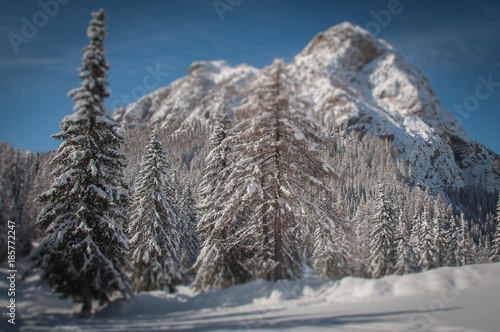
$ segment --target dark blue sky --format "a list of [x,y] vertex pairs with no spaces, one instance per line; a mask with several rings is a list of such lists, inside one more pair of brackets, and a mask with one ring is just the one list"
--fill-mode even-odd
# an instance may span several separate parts
[[[134,99],[187,74],[190,64],[195,61],[224,59],[234,65],[248,63],[256,67],[267,66],[275,56],[291,61],[317,33],[346,20],[368,28],[397,48],[409,62],[420,68],[430,81],[440,101],[457,116],[468,134],[500,154],[500,3],[496,1],[445,1],[403,0],[379,1],[217,0],[131,1],[25,0],[19,1],[1,1],[0,7],[0,141],[9,141],[18,148],[47,151],[55,148],[60,144],[48,136],[59,131],[60,120],[72,111],[72,100],[66,97],[67,91],[78,86],[77,70],[80,65],[82,48],[87,45],[86,31],[91,12],[103,7],[108,13],[106,46],[111,67],[109,81],[113,94],[107,105],[123,105],[127,99]],[[159,71],[155,81],[143,82],[149,71]],[[484,80],[493,82],[476,93],[477,86]],[[382,14],[394,9],[390,19]],[[376,13],[381,14],[381,23],[375,20]],[[32,23],[37,31],[28,29]],[[213,6],[219,4],[219,13]],[[459,112],[456,105],[463,105]]]

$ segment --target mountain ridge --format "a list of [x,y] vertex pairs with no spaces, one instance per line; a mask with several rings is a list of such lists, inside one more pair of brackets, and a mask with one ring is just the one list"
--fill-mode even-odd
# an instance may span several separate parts
[[[349,22],[344,22],[316,35],[294,59],[286,65],[286,71],[295,82],[297,97],[307,102],[311,113],[321,122],[328,133],[344,135],[354,132],[369,133],[391,140],[401,154],[401,159],[406,160],[412,165],[415,182],[438,189],[451,187],[460,188],[469,185],[479,185],[490,191],[498,191],[500,187],[500,157],[480,143],[473,142],[451,114],[438,100],[429,82],[418,68],[406,62],[400,53],[386,41],[378,39],[369,32]],[[182,130],[197,122],[209,127],[217,110],[224,108],[238,118],[238,107],[244,100],[249,89],[258,85],[263,71],[246,64],[233,67],[224,61],[200,61],[192,64],[187,75],[125,107],[116,109],[112,115],[117,121],[133,126],[156,122],[176,130]]]

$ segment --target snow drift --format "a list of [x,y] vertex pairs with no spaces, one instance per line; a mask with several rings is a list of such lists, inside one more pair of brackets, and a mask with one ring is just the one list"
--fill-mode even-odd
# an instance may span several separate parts
[[[216,289],[204,294],[196,294],[187,286],[180,287],[177,294],[157,291],[138,294],[129,300],[116,300],[89,318],[79,318],[76,314],[80,306],[68,300],[58,300],[44,287],[34,288],[39,276],[34,276],[23,282],[18,282],[17,302],[19,319],[15,327],[22,331],[232,331],[468,331],[497,331],[500,321],[497,311],[500,291],[500,263],[467,266],[454,268],[445,267],[417,274],[401,276],[389,276],[376,280],[349,277],[341,280],[322,280],[311,276],[295,281],[284,280],[274,283],[260,280],[222,290]],[[1,292],[7,291],[6,270],[2,268],[0,286]],[[15,331],[3,318],[0,324],[2,331]],[[2,297],[2,307],[7,304]]]

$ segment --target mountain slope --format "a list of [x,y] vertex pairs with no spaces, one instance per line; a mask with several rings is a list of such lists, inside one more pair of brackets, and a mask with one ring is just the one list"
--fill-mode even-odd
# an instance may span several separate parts
[[[344,135],[354,131],[373,134],[392,140],[401,154],[401,158],[411,163],[415,182],[441,190],[449,186],[459,188],[468,185],[479,185],[490,191],[500,190],[500,157],[480,143],[473,142],[449,112],[439,103],[428,81],[418,69],[406,62],[400,54],[387,42],[377,39],[367,31],[350,23],[342,23],[319,34],[286,67],[295,87],[294,95],[307,103],[310,112],[323,123],[328,132]],[[155,121],[180,131],[196,122],[209,126],[216,110],[224,107],[232,112],[236,120],[245,115],[239,113],[238,106],[244,103],[247,92],[257,86],[262,77],[262,71],[245,64],[234,67],[223,61],[198,62],[191,65],[188,75],[126,107],[115,110],[114,118],[131,126]]]

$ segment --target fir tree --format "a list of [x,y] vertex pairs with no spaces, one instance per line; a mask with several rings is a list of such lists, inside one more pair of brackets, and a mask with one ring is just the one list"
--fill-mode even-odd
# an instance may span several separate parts
[[450,225],[444,236],[447,248],[444,265],[449,266],[459,266],[459,258],[461,254],[459,245],[460,237],[459,229],[455,218],[452,214],[450,220]]
[[411,225],[410,240],[414,255],[413,257],[413,261],[415,268],[415,272],[421,271],[422,267],[420,264],[421,250],[421,230],[422,224],[423,214],[425,203],[424,194],[420,187],[415,187],[411,193],[411,200],[409,203],[408,213],[411,217]]
[[414,256],[413,261],[415,268],[415,272],[418,272],[422,270],[422,268],[419,263],[420,263],[420,253],[421,255],[420,241],[421,223],[422,217],[418,211],[416,211],[412,218],[412,225],[410,235],[410,242],[413,249]]
[[433,229],[432,230],[435,258],[435,268],[443,265],[445,260],[446,252],[445,234],[448,220],[446,203],[441,195],[437,196],[434,206],[434,217],[432,225]]
[[490,260],[492,262],[496,262],[500,260],[500,194],[497,205],[496,224],[496,231],[493,239],[491,251]]
[[321,222],[318,222],[314,233],[313,244],[312,266],[318,277],[328,279],[339,279],[347,275],[346,265],[347,261],[345,250],[339,242],[339,235],[334,232],[335,228],[335,224],[325,228],[325,224]]
[[182,273],[184,277],[188,276],[190,268],[195,262],[198,252],[198,239],[196,233],[196,214],[194,210],[195,205],[190,188],[188,187],[184,188],[181,184],[176,170],[172,168],[171,175],[171,182],[175,195],[174,195],[177,206],[178,215],[181,231],[181,238],[180,245]]
[[459,235],[458,240],[458,250],[457,259],[460,266],[471,264],[472,260],[471,253],[471,249],[469,233],[468,221],[466,220],[463,212],[461,212],[458,231]]
[[[171,183],[174,194],[174,200],[180,204],[180,203],[182,196],[182,191],[177,172],[175,169],[170,167],[170,164],[169,167],[171,169],[169,173],[170,175],[170,183]],[[180,207],[180,205],[179,204],[179,209]]]
[[158,138],[158,131],[156,127],[152,132],[149,144],[146,147],[141,165],[141,169],[136,181],[134,193],[133,211],[128,231],[130,238],[130,257],[135,268],[133,272],[133,287],[136,292],[167,289],[171,292],[175,291],[175,286],[181,282],[182,278],[180,269],[181,251],[181,244],[184,230],[181,222],[176,199],[176,189],[172,183],[169,170],[170,166],[167,160],[166,152]]
[[[215,199],[214,194],[218,185],[222,182],[221,175],[227,165],[227,157],[228,149],[227,144],[222,144],[227,135],[229,123],[227,115],[225,112],[217,112],[215,120],[214,131],[210,140],[211,150],[206,159],[206,166],[204,172],[203,178],[199,186],[199,193],[200,201],[199,208],[203,216],[204,215],[209,215],[213,208],[213,199]],[[203,233],[204,228],[200,226],[200,233],[201,237],[205,237]]]
[[492,252],[491,243],[490,237],[487,235],[483,235],[481,234],[479,238],[479,244],[474,246],[474,262],[479,264],[488,263],[490,262],[489,258]]
[[396,230],[395,234],[396,252],[396,261],[394,269],[394,273],[400,275],[412,273],[414,272],[414,268],[413,263],[414,261],[412,249],[410,245],[408,228],[406,222],[403,218],[402,212],[400,212],[400,216],[398,224]]
[[347,263],[349,267],[349,271],[351,275],[364,278],[369,278],[370,274],[368,271],[369,266],[370,246],[370,238],[371,224],[369,224],[369,217],[375,209],[372,201],[367,201],[363,196],[353,221],[354,225],[352,226],[353,230],[351,234],[355,236],[347,243],[347,253],[348,258]]
[[394,236],[395,214],[390,202],[385,196],[382,186],[379,186],[376,202],[376,212],[371,221],[372,227],[370,233],[370,256],[369,260],[370,264],[369,270],[370,274],[373,278],[379,278],[392,273],[394,268],[395,254]]
[[194,267],[197,272],[193,287],[199,291],[205,291],[212,287],[218,287],[223,288],[250,280],[250,275],[241,265],[242,258],[239,253],[231,249],[227,242],[228,231],[217,222],[221,207],[218,203],[224,188],[224,177],[227,176],[228,164],[227,154],[229,149],[225,140],[227,136],[229,123],[226,112],[217,112],[215,119],[214,131],[211,138],[211,150],[206,159],[206,165],[203,177],[199,187],[199,203],[200,219],[197,225],[197,233],[201,243],[201,248]]
[[197,219],[195,208],[196,204],[194,200],[190,185],[188,184],[182,192],[179,206],[181,214],[181,220],[183,231],[181,241],[181,250],[182,256],[181,260],[184,272],[185,275],[189,269],[195,263],[199,249],[199,241],[196,233]]
[[87,34],[91,42],[85,49],[79,75],[82,80],[80,87],[69,92],[69,96],[73,97],[75,113],[64,118],[60,125],[61,131],[53,137],[63,140],[53,160],[55,183],[38,198],[43,205],[37,224],[45,229],[45,234],[34,255],[34,268],[43,269],[41,276],[52,288],[53,292],[63,297],[71,296],[75,299],[83,299],[82,312],[90,312],[92,308],[92,298],[107,302],[111,293],[118,291],[125,297],[131,294],[130,282],[125,271],[131,266],[127,258],[128,242],[121,227],[127,222],[126,208],[130,201],[127,185],[123,180],[122,171],[126,165],[126,158],[119,148],[123,141],[118,125],[109,115],[102,100],[110,96],[110,91],[105,80],[109,68],[103,44],[105,36],[105,13],[102,9],[93,14]]
[[433,228],[431,222],[432,222],[428,208],[428,206],[424,206],[424,211],[422,215],[421,220],[419,236],[419,261],[418,266],[424,271],[436,267],[436,258],[435,247],[433,239]]

